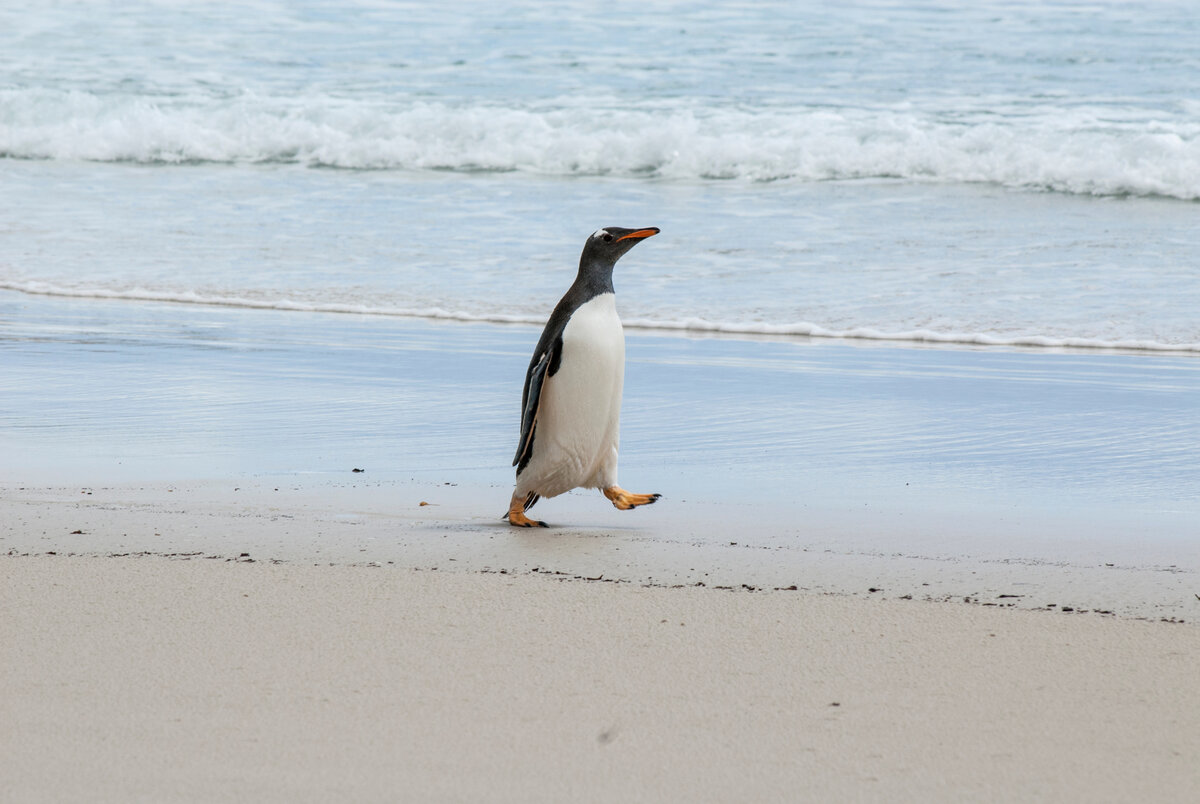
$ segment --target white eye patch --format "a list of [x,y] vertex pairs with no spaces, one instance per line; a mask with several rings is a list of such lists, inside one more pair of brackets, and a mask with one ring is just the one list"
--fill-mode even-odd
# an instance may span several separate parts
[[609,232],[604,228],[599,229],[591,235],[591,238],[595,239],[609,234]]

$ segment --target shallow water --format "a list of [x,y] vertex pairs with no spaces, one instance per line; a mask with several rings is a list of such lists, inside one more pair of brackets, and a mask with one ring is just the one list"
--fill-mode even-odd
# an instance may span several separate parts
[[1197,202],[1200,195],[1200,63],[1191,43],[1199,20],[1186,3],[845,3],[818,8],[792,4],[609,5],[602,11],[573,3],[426,6],[376,3],[65,3],[0,13],[0,236],[0,289],[36,293],[442,317],[540,323],[571,278],[583,239],[601,225],[660,226],[664,233],[631,253],[618,268],[623,315],[630,324],[704,331],[828,335],[908,341],[1200,351]]
[[282,166],[243,168],[196,166],[177,168],[0,162],[10,192],[0,197],[0,218],[9,222],[0,249],[0,288],[24,292],[276,308],[302,313],[309,311],[371,312],[396,316],[541,323],[573,278],[581,243],[597,224],[658,225],[664,232],[624,257],[615,276],[626,326],[726,332],[841,336],[908,341],[1200,351],[1200,285],[1193,275],[1200,253],[1194,205],[1160,199],[1109,199],[1021,193],[999,188],[873,182],[762,185],[618,181],[613,179],[321,171]]
[[[913,349],[813,341],[764,342],[638,334],[630,336],[622,438],[622,485],[712,509],[726,526],[696,531],[699,541],[727,539],[730,523],[740,521],[763,535],[847,538],[910,550],[917,546],[1004,552],[1004,545],[1040,540],[1050,552],[1069,543],[1118,541],[1191,550],[1200,531],[1200,364],[1189,357],[969,349]],[[366,468],[371,478],[463,483],[492,488],[498,513],[507,500],[523,370],[538,330],[527,326],[441,324],[383,317],[312,314],[303,328],[290,313],[146,303],[134,319],[123,301],[40,299],[0,292],[0,452],[5,483],[94,484],[247,479],[260,474],[335,479]],[[546,500],[539,509],[547,518],[574,509]]]

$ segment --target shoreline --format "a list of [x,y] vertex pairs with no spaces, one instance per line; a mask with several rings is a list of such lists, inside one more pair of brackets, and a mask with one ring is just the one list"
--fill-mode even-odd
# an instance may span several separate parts
[[553,527],[532,532],[509,527],[492,508],[508,493],[505,485],[467,482],[351,479],[280,477],[224,481],[99,487],[0,487],[0,554],[21,555],[206,557],[293,565],[388,566],[406,570],[596,578],[623,585],[652,588],[783,589],[870,599],[968,602],[981,607],[1036,610],[1200,624],[1200,567],[1168,543],[1159,547],[1092,540],[1039,548],[1032,539],[1019,550],[1011,543],[986,551],[976,541],[971,550],[922,551],[919,543],[885,547],[896,540],[879,512],[867,512],[859,525],[885,529],[880,533],[797,528],[787,511],[759,511],[755,531],[713,518],[729,507],[677,500],[631,512],[615,512],[597,494],[573,493],[555,500]]
[[[783,324],[770,324],[747,321],[713,321],[701,318],[661,320],[634,317],[621,320],[625,329],[638,334],[663,337],[709,338],[802,344],[810,342],[902,348],[933,348],[1018,350],[1036,354],[1101,354],[1185,357],[1200,355],[1200,343],[1171,343],[1142,338],[1111,339],[1046,335],[1029,332],[1011,335],[919,329],[889,332],[865,326],[838,329],[806,321]],[[546,321],[541,315],[485,314],[436,308],[425,310],[321,303],[283,299],[275,300],[202,295],[194,292],[154,292],[142,289],[75,288],[34,281],[0,280],[0,292],[25,297],[138,304],[145,303],[268,312],[397,319],[425,324],[461,324],[506,327],[532,327],[539,331]]]
[[543,534],[514,533],[499,521],[509,495],[517,403],[534,328],[421,322],[313,314],[297,329],[294,316],[264,311],[36,298],[3,315],[12,296],[0,293],[0,385],[9,389],[0,436],[0,552],[204,552],[286,560],[393,561],[402,566],[551,571],[644,583],[797,588],[842,594],[970,599],[1029,608],[1062,606],[1158,619],[1199,620],[1200,445],[1200,362],[1174,357],[919,348],[627,335],[627,374],[622,426],[621,481],[628,489],[665,495],[657,505],[617,513],[596,493],[578,492],[539,503],[538,514],[557,528]]

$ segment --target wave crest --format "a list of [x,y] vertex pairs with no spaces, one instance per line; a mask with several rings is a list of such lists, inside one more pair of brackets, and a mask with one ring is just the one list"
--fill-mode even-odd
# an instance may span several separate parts
[[614,175],[682,179],[798,180],[809,181],[880,178],[983,183],[1092,195],[1151,195],[1200,200],[1200,121],[1105,121],[1097,111],[1049,109],[1023,115],[932,116],[912,111],[804,108],[793,110],[598,110],[594,108],[509,108],[421,103],[406,106],[329,97],[275,98],[247,95],[227,99],[99,95],[75,91],[12,89],[0,91],[0,155],[16,158],[148,163],[289,163],[351,169],[514,171],[546,175]]

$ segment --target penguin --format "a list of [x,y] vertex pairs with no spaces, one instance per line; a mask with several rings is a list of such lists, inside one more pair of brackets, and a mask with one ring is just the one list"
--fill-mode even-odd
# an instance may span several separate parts
[[629,493],[617,484],[620,405],[623,389],[625,346],[623,328],[616,309],[612,276],[616,261],[639,242],[660,232],[654,227],[635,229],[604,227],[591,234],[583,247],[576,279],[554,309],[540,337],[528,367],[523,389],[520,435],[515,457],[516,483],[506,518],[513,527],[548,527],[545,522],[529,518],[525,513],[542,497],[551,498],[577,487],[600,489],[618,510],[654,503],[662,495]]

